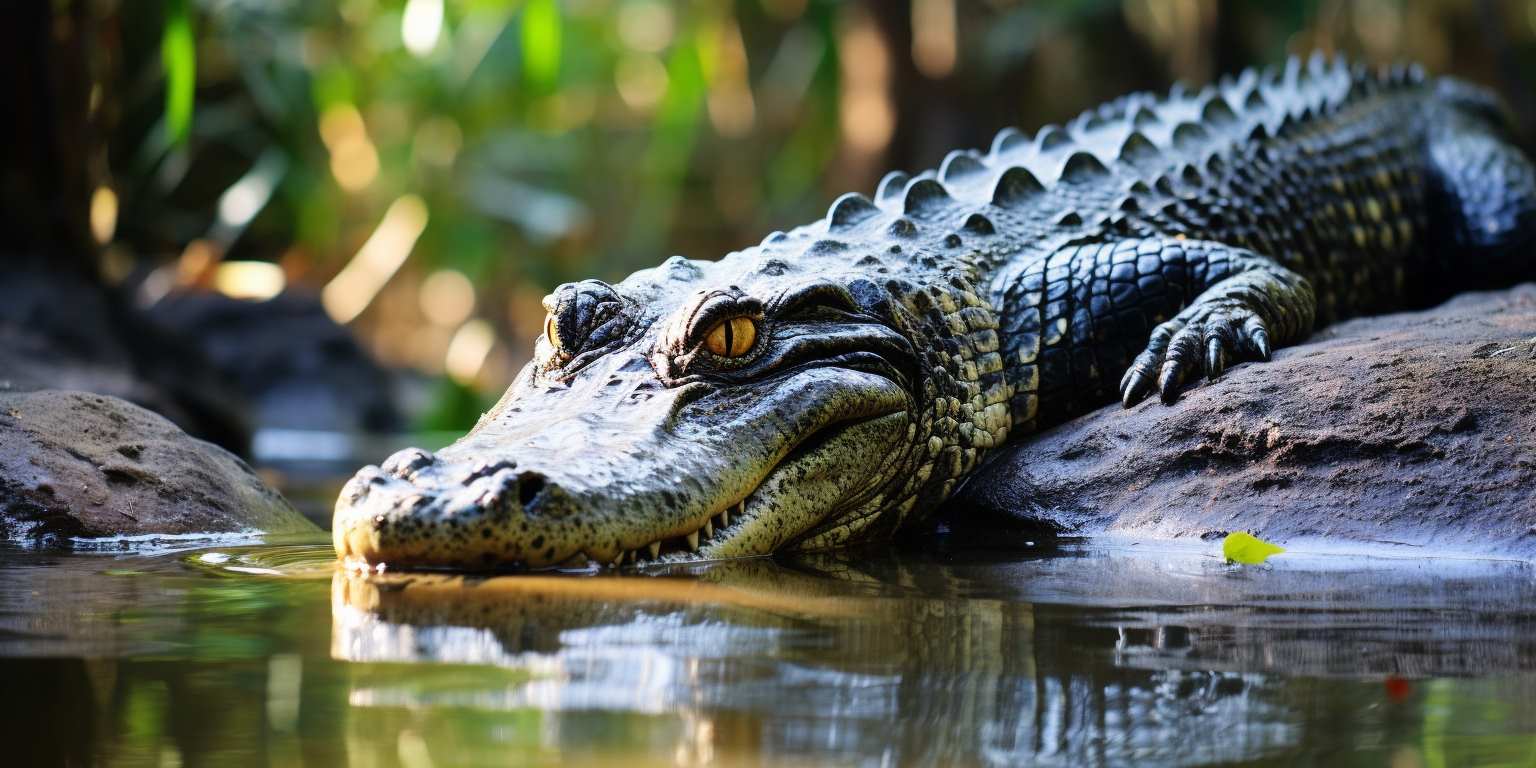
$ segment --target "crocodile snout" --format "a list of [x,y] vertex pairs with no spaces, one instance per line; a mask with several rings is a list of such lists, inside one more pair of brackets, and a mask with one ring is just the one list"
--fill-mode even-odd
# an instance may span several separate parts
[[426,450],[411,448],[393,454],[377,467],[366,467],[349,482],[339,498],[333,532],[336,549],[346,558],[367,563],[427,564],[484,567],[488,565],[550,565],[558,563],[564,549],[560,529],[540,535],[537,528],[565,529],[560,523],[578,510],[575,496],[546,472],[521,468],[512,460],[465,462],[446,460]]

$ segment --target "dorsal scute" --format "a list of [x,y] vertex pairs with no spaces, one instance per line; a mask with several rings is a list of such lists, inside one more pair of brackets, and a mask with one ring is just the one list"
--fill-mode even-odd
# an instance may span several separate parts
[[1174,147],[1182,152],[1188,152],[1196,150],[1209,141],[1210,133],[1198,123],[1186,122],[1174,126],[1171,136]]
[[944,185],[935,179],[924,175],[920,175],[907,184],[903,196],[903,211],[908,215],[923,215],[948,204],[952,199]]
[[1133,165],[1151,162],[1159,157],[1161,153],[1154,143],[1144,134],[1133,129],[1122,143],[1118,153],[1118,160]]
[[1135,91],[1104,103],[1089,111],[1108,121],[1127,121],[1137,112],[1150,106],[1155,106],[1159,99],[1156,95],[1146,91]]
[[848,245],[841,241],[833,239],[821,239],[815,241],[808,246],[804,252],[805,255],[822,255],[835,253],[839,253],[848,249]]
[[1000,207],[1015,207],[1021,205],[1044,191],[1044,187],[1029,170],[1021,166],[1007,168],[1000,176],[994,186],[992,203]]
[[876,200],[883,202],[891,201],[898,198],[910,180],[910,176],[906,173],[901,171],[891,171],[884,176],[877,187]]
[[972,213],[967,217],[962,225],[962,229],[973,234],[982,235],[989,235],[994,234],[996,230],[993,222],[982,213]]
[[[1332,114],[1367,94],[1391,93],[1423,83],[1422,71],[1405,65],[1367,69],[1338,57],[1312,55],[1265,68],[1249,68],[1198,90],[1177,83],[1166,94],[1134,93],[1089,109],[1062,124],[1046,125],[1029,136],[1011,127],[999,131],[983,151],[963,150],[948,153],[938,168],[911,175],[895,171],[883,178],[872,200],[852,194],[839,198],[828,211],[823,232],[836,235],[846,230],[886,232],[894,238],[920,237],[924,243],[939,243],[949,234],[959,234],[966,242],[1028,221],[1041,228],[1054,220],[1071,227],[1070,208],[1091,227],[1106,210],[1112,223],[1137,222],[1162,209],[1165,197],[1188,196],[1192,187],[1236,187],[1254,183],[1243,163],[1268,163],[1291,142],[1313,140],[1308,121]],[[1243,211],[1181,207],[1174,214],[1202,221],[1216,215],[1243,216]],[[796,231],[792,236],[797,250],[828,234]]]
[[1028,145],[1029,139],[1015,127],[1006,127],[999,131],[994,138],[990,148],[990,153],[995,157],[1018,148]]
[[1392,64],[1387,71],[1387,80],[1393,85],[1401,87],[1421,84],[1425,78],[1424,70],[1418,63],[1400,61]]
[[1259,79],[1259,74],[1256,68],[1250,67],[1242,70],[1234,79],[1228,92],[1234,94],[1245,94],[1253,92],[1257,87]]
[[1309,56],[1306,63],[1307,72],[1313,79],[1321,79],[1329,76],[1330,72],[1328,60],[1325,54],[1320,50],[1314,50]]
[[1336,52],[1332,58],[1331,66],[1336,76],[1341,78],[1345,78],[1349,77],[1351,69],[1349,59],[1341,52]]
[[1035,139],[1035,144],[1039,152],[1049,152],[1072,143],[1070,135],[1058,125],[1047,125],[1038,132]]
[[1373,72],[1363,63],[1356,62],[1351,65],[1349,70],[1350,92],[1352,98],[1356,98],[1368,96],[1378,90],[1378,84]]
[[879,214],[879,208],[869,199],[858,193],[849,192],[839,197],[831,206],[826,217],[828,230],[832,232],[845,231],[853,228]]
[[1291,55],[1285,61],[1282,68],[1282,82],[1291,85],[1294,89],[1302,78],[1303,69],[1300,57],[1295,55]]
[[1236,113],[1220,93],[1213,93],[1203,103],[1201,109],[1201,120],[1206,124],[1214,127],[1223,128],[1236,122],[1238,118]]
[[941,165],[939,173],[940,180],[946,184],[952,184],[966,178],[984,173],[988,168],[974,153],[964,150],[955,150],[948,154]]
[[1087,183],[1109,175],[1110,171],[1095,155],[1087,151],[1079,151],[1070,155],[1064,162],[1059,177],[1062,182],[1073,184]]

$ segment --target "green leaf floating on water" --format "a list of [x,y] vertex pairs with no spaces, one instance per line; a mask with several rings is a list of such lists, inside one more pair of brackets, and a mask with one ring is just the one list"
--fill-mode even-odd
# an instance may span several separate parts
[[1223,541],[1223,555],[1227,562],[1251,565],[1263,564],[1269,556],[1285,552],[1284,548],[1263,540],[1244,532],[1234,532],[1226,536]]

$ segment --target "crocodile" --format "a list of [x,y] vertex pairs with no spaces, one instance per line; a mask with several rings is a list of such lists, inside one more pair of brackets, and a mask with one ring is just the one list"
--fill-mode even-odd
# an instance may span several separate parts
[[1031,135],[1005,128],[986,151],[952,151],[937,170],[886,175],[872,198],[846,193],[818,220],[710,262],[675,256],[612,285],[592,279],[560,286],[543,301],[549,312],[532,360],[468,435],[437,453],[410,448],[357,472],[337,499],[333,530],[338,555],[358,566],[475,569],[638,566],[828,548],[888,538],[925,520],[996,448],[1116,399],[1129,408],[1175,402],[1181,389],[1306,338],[1314,328],[1350,316],[1426,304],[1450,293],[1536,274],[1527,255],[1536,233],[1536,171],[1516,144],[1497,98],[1479,87],[1406,64],[1376,67],[1315,55],[1226,77],[1204,89],[1131,94]]

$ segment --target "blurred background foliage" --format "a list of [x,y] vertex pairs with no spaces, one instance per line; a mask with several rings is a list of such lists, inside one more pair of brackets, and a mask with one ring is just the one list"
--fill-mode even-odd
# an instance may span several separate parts
[[709,259],[820,215],[839,192],[870,188],[885,170],[933,166],[952,147],[986,146],[994,130],[1011,123],[1031,130],[1131,90],[1167,88],[1320,48],[1382,63],[1404,57],[1496,87],[1529,126],[1536,50],[1536,2],[1108,0],[678,0],[167,0],[112,7],[114,81],[91,100],[112,114],[107,180],[92,197],[92,224],[109,278],[134,284],[139,303],[150,306],[173,291],[212,290],[258,302],[283,290],[319,295],[329,316],[351,327],[380,360],[441,382],[424,419],[437,428],[463,428],[508,384],[542,326],[541,296],[562,281],[596,277],[612,281],[674,253]]

